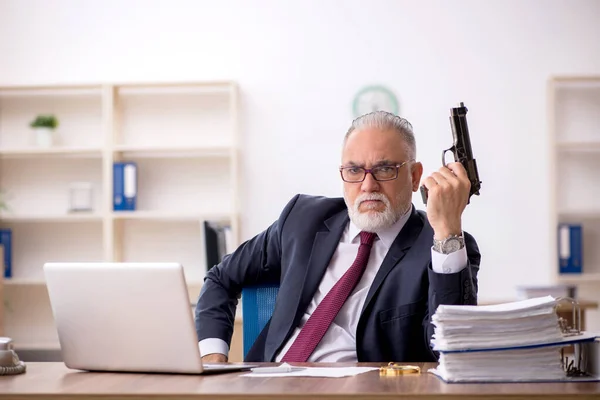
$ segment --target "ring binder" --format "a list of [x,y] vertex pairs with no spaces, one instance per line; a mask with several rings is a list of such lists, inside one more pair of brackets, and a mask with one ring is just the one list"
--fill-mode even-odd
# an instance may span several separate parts
[[573,327],[569,326],[567,320],[562,317],[559,317],[559,326],[564,336],[576,336],[582,334],[581,327],[581,309],[578,302],[574,299],[569,297],[558,297],[556,300],[555,310],[556,312],[561,303],[567,301],[571,303],[572,309],[572,315]]
[[[561,363],[566,373],[567,377],[584,377],[593,375],[595,371],[588,371],[585,365],[588,365],[587,360],[591,355],[587,352],[591,352],[593,347],[585,342],[576,342],[572,344],[573,348],[573,357],[569,361],[569,357],[565,355],[565,347],[561,347]],[[569,302],[572,308],[572,316],[573,326],[569,326],[567,320],[561,317],[559,319],[559,326],[562,332],[565,337],[584,335],[581,326],[581,308],[578,301],[570,297],[559,297],[557,300],[555,310],[560,306],[560,303]],[[577,359],[577,365],[574,364]]]

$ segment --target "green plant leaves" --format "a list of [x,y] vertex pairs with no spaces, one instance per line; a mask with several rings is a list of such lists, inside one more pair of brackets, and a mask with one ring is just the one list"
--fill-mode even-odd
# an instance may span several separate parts
[[33,128],[40,127],[44,127],[54,129],[59,125],[57,118],[53,115],[38,115],[35,120],[34,120],[29,124]]

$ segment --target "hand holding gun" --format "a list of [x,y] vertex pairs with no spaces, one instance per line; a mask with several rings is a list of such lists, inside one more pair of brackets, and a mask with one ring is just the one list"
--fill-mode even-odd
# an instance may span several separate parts
[[[467,203],[468,204],[472,195],[480,195],[481,182],[479,179],[476,162],[473,156],[468,128],[466,117],[468,110],[462,101],[459,106],[451,109],[450,122],[452,130],[453,140],[453,146],[447,149],[442,152],[442,164],[446,167],[445,155],[447,151],[452,151],[455,162],[460,162],[464,168],[471,184],[469,196]],[[427,204],[428,192],[427,188],[423,185],[420,189],[424,204]]]

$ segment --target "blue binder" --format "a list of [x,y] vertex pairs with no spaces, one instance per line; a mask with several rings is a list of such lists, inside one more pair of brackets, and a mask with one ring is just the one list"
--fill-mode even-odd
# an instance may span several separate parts
[[558,247],[559,269],[559,273],[582,273],[583,267],[583,248],[582,226],[578,224],[560,224],[558,227]]
[[0,229],[0,243],[3,247],[4,253],[4,258],[3,263],[5,268],[4,271],[4,278],[12,278],[12,231],[9,229]]
[[133,162],[115,162],[113,166],[113,210],[118,211],[132,211],[136,210],[137,202],[137,164]]

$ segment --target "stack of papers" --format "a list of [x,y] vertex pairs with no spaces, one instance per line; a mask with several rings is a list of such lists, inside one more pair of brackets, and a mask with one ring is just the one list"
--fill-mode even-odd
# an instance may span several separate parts
[[433,372],[444,380],[450,382],[504,382],[535,381],[539,380],[548,381],[557,381],[565,379],[566,375],[561,364],[560,351],[555,347],[532,348],[475,352],[441,353],[439,366]]
[[559,326],[555,308],[557,301],[552,295],[515,302],[488,306],[458,306],[440,305],[432,318],[435,329],[432,341],[433,349],[440,352],[439,366],[431,371],[446,381],[453,382],[534,381],[539,380],[548,381],[565,379],[566,375],[561,362],[560,349],[564,344],[564,338]]
[[480,349],[555,342],[561,340],[563,336],[558,323],[558,317],[555,310],[556,300],[549,296],[515,302],[484,306],[458,306],[440,305],[432,318],[435,329],[432,341],[435,350],[448,351]]

